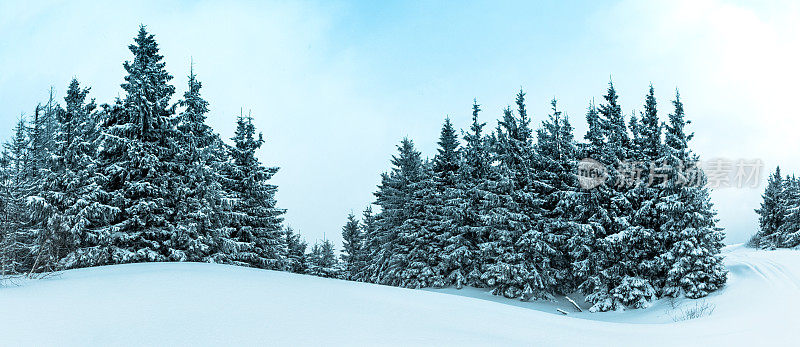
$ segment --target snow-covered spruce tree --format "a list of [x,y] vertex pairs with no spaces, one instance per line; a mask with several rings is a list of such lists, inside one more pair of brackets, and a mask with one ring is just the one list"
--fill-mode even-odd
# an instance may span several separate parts
[[413,142],[405,137],[398,146],[398,154],[392,157],[392,171],[381,174],[381,183],[375,193],[376,199],[375,204],[381,208],[381,212],[376,216],[376,231],[369,241],[370,261],[368,266],[369,282],[399,286],[404,284],[403,277],[408,264],[408,256],[411,245],[407,243],[410,239],[409,235],[402,234],[411,230],[401,231],[401,227],[412,228],[415,221],[408,222],[421,211],[412,211],[411,207],[414,196],[422,181],[427,178],[420,154],[414,147]]
[[631,150],[628,154],[628,162],[624,165],[622,174],[626,175],[625,188],[625,197],[632,206],[629,219],[630,227],[625,231],[621,240],[623,244],[623,253],[620,258],[626,277],[623,281],[613,292],[623,305],[635,308],[645,307],[656,295],[662,283],[661,270],[658,265],[657,257],[665,251],[659,239],[661,228],[661,221],[659,212],[656,207],[659,200],[659,188],[661,173],[656,171],[662,168],[660,161],[662,153],[661,128],[657,112],[657,102],[654,95],[654,87],[650,85],[640,120],[635,117],[631,117],[631,128],[636,130],[632,139]]
[[68,86],[64,110],[58,113],[57,131],[52,152],[49,158],[49,169],[40,194],[42,200],[50,209],[43,222],[46,228],[50,230],[56,238],[58,248],[57,257],[62,268],[84,267],[96,265],[95,256],[96,249],[91,247],[88,230],[94,226],[103,225],[104,219],[97,217],[105,214],[107,206],[96,203],[98,199],[97,194],[101,191],[95,172],[97,168],[95,139],[96,135],[95,105],[94,100],[86,100],[90,88],[82,88],[77,80],[73,79]]
[[641,118],[641,123],[639,127],[639,142],[638,146],[645,160],[654,160],[660,157],[662,148],[662,141],[661,139],[662,127],[657,114],[657,104],[652,83],[649,88]]
[[347,217],[347,222],[342,228],[343,247],[341,256],[341,260],[343,272],[343,278],[351,280],[355,279],[362,270],[365,265],[363,254],[364,250],[364,236],[361,230],[359,221],[352,212]]
[[601,251],[599,239],[606,235],[606,228],[612,224],[608,209],[612,189],[607,185],[605,167],[599,161],[604,145],[604,133],[600,126],[600,121],[596,106],[592,103],[587,107],[586,119],[588,126],[588,131],[584,136],[585,142],[579,144],[578,149],[583,160],[594,160],[596,164],[591,166],[585,165],[580,169],[586,171],[579,173],[584,181],[573,209],[573,220],[584,226],[575,229],[567,243],[569,255],[571,259],[573,271],[573,277],[579,289],[586,295],[591,295],[596,290],[602,290],[601,282],[596,274],[600,272],[607,262],[605,254]]
[[372,277],[370,273],[373,269],[371,267],[373,263],[373,256],[378,255],[382,245],[382,238],[380,235],[376,215],[373,213],[371,205],[367,207],[362,214],[361,224],[359,226],[360,232],[363,236],[362,254],[364,261],[364,265],[359,271],[359,272],[353,275],[353,280],[366,282],[368,281],[372,281]]
[[494,157],[498,164],[494,169],[500,175],[506,178],[492,188],[501,203],[495,206],[488,216],[491,222],[487,243],[481,249],[490,253],[483,258],[489,263],[484,264],[483,278],[488,285],[494,287],[493,293],[511,298],[529,299],[551,297],[557,286],[557,274],[550,260],[558,255],[558,251],[554,246],[554,235],[546,234],[539,222],[543,213],[542,207],[544,202],[542,198],[543,183],[538,180],[535,170],[540,160],[532,145],[532,132],[524,101],[525,92],[520,91],[516,97],[517,117],[509,108],[505,109],[503,119],[499,122],[494,139]]
[[689,298],[697,298],[705,296],[723,286],[727,279],[727,272],[722,263],[720,252],[723,236],[722,229],[716,226],[716,213],[710,200],[705,175],[700,169],[696,169],[697,157],[688,147],[694,133],[686,133],[685,128],[690,122],[685,119],[684,110],[680,96],[677,92],[673,102],[674,110],[669,116],[669,122],[665,127],[664,163],[668,165],[670,169],[662,186],[661,198],[657,206],[662,218],[661,237],[665,252],[660,255],[661,267],[665,269],[663,295],[672,297],[683,295]]
[[31,164],[28,151],[29,140],[26,132],[27,127],[24,119],[20,119],[14,130],[14,135],[11,140],[4,144],[4,151],[2,157],[2,166],[0,186],[0,203],[2,203],[0,226],[0,264],[3,277],[25,273],[30,262],[34,240],[28,231],[30,223],[30,216],[27,204],[27,197],[34,193],[36,187],[29,178],[28,174]]
[[[69,159],[75,168],[75,178],[84,186],[78,190],[79,197],[74,205],[67,209],[65,213],[67,220],[71,219],[76,223],[73,227],[72,235],[79,234],[77,247],[60,260],[60,266],[64,268],[73,268],[109,264],[111,244],[110,231],[120,209],[112,204],[111,196],[106,189],[108,181],[104,171],[110,163],[100,159],[99,149],[105,138],[101,136],[109,120],[113,107],[107,104],[92,108],[92,112],[87,113],[89,104],[94,104],[94,100],[86,102],[86,94],[90,88],[81,89],[78,83],[70,83],[65,99],[67,112],[75,112],[78,116],[70,116],[71,121],[80,123],[75,125],[76,135],[67,147],[67,151],[73,152],[75,156]],[[120,104],[116,112],[123,112]]]
[[635,148],[630,138],[613,83],[609,81],[609,86],[603,102],[596,113],[592,108],[586,117],[590,128],[586,137],[589,142],[585,149],[585,154],[590,158],[598,161],[604,166],[607,179],[584,196],[585,205],[582,209],[582,219],[593,226],[594,237],[583,237],[591,249],[590,255],[584,252],[585,259],[578,259],[581,275],[587,278],[580,284],[580,288],[587,296],[587,301],[593,304],[591,311],[602,311],[613,310],[625,305],[641,302],[641,298],[631,298],[629,294],[631,280],[623,281],[628,276],[637,276],[628,272],[636,263],[626,258],[625,247],[631,238],[640,237],[642,229],[631,225],[632,206],[628,192],[631,186],[620,183],[628,177],[620,169],[627,160],[635,157]]
[[778,228],[771,238],[766,238],[765,243],[771,248],[791,248],[800,245],[800,180],[793,175],[785,178],[783,182],[783,192],[780,199],[782,208],[780,207],[784,212],[783,222]]
[[334,252],[334,248],[333,243],[326,239],[322,243],[316,242],[311,251],[307,256],[309,264],[308,273],[315,276],[330,278],[338,278],[342,272]]
[[[434,269],[439,260],[441,246],[437,240],[436,227],[436,218],[430,209],[436,204],[437,196],[431,161],[426,161],[421,163],[418,180],[409,185],[409,195],[405,203],[407,218],[403,220],[402,224],[396,229],[395,250],[390,258],[388,270],[389,278],[395,285],[411,288],[420,288],[441,285],[441,279],[437,274]],[[412,151],[417,152],[413,147],[413,143],[409,143]]]
[[126,98],[104,108],[104,123],[98,151],[103,188],[101,202],[106,202],[113,207],[105,217],[111,221],[105,227],[97,228],[95,237],[98,245],[105,245],[108,249],[98,263],[121,263],[153,261],[182,260],[182,253],[176,251],[174,240],[174,197],[172,193],[175,177],[176,132],[174,128],[174,109],[168,105],[175,88],[167,83],[173,78],[166,71],[155,39],[142,25],[137,36],[129,47],[133,57],[133,61],[126,61],[123,65],[127,73],[122,87],[126,93]]
[[51,86],[49,90],[48,101],[41,107],[42,113],[41,121],[42,123],[42,133],[41,146],[48,152],[52,153],[56,147],[56,134],[60,131],[59,116],[63,110],[63,109],[57,100],[55,89]]
[[223,244],[226,238],[226,228],[222,206],[225,196],[219,171],[227,159],[226,147],[218,136],[205,122],[208,104],[200,95],[201,83],[197,80],[192,68],[189,75],[188,89],[179,104],[183,109],[177,117],[177,140],[178,151],[175,158],[175,179],[173,192],[176,203],[173,242],[179,260],[200,261],[218,261],[225,257]]
[[20,264],[17,261],[16,255],[18,251],[17,237],[14,224],[10,218],[12,216],[7,212],[11,207],[11,176],[12,171],[10,156],[8,152],[4,151],[0,157],[0,286],[4,285],[3,281],[17,272]]
[[481,110],[475,99],[472,106],[472,122],[468,131],[463,132],[464,144],[459,151],[459,159],[453,188],[444,203],[451,225],[439,236],[443,241],[442,260],[438,270],[450,285],[460,288],[465,285],[482,286],[479,245],[484,243],[488,234],[485,220],[487,201],[491,194],[487,191],[490,167],[489,163],[490,151],[486,138],[482,133],[485,123],[479,122],[478,115]]
[[30,166],[27,171],[28,177],[34,188],[27,200],[29,219],[27,234],[34,240],[31,250],[32,263],[28,264],[31,273],[51,271],[55,270],[56,264],[58,259],[63,237],[54,230],[53,225],[60,223],[56,208],[45,196],[53,177],[53,160],[54,146],[57,129],[55,125],[57,114],[64,111],[55,103],[52,88],[49,100],[45,106],[37,105],[29,132],[30,150],[29,148]]
[[542,231],[558,251],[550,257],[550,266],[555,270],[554,275],[557,282],[554,290],[559,293],[571,293],[579,283],[572,269],[572,259],[570,255],[573,248],[584,246],[574,244],[591,225],[585,224],[577,217],[579,212],[576,210],[581,202],[580,187],[576,175],[579,152],[574,139],[573,129],[567,116],[557,109],[556,99],[551,102],[552,112],[537,131],[537,141],[535,147],[539,160],[537,164],[537,176],[542,184],[540,189],[543,199],[543,214],[539,222]]
[[[662,131],[657,112],[657,104],[654,94],[654,89],[651,83],[645,102],[640,122],[632,120],[632,126],[638,130],[633,142],[635,150],[631,155],[632,162],[626,167],[628,171],[630,189],[627,193],[635,212],[631,219],[631,224],[648,230],[648,233],[659,233],[660,227],[658,212],[654,207],[658,199],[659,190],[658,186],[662,183],[661,174],[655,170],[661,167],[660,159],[662,161],[663,144],[661,139]],[[654,254],[649,254],[650,258]]]
[[749,246],[757,248],[766,248],[775,247],[777,244],[778,231],[782,228],[786,214],[786,205],[784,187],[784,178],[781,176],[780,167],[776,167],[775,172],[769,177],[768,184],[762,196],[763,200],[759,209],[755,210],[759,217],[759,230],[748,242]]
[[223,262],[269,269],[281,269],[284,265],[285,244],[282,235],[282,225],[284,210],[276,207],[275,193],[278,187],[268,182],[280,168],[263,166],[256,156],[256,152],[264,143],[263,136],[259,133],[257,138],[251,115],[237,117],[237,128],[233,138],[234,146],[230,147],[230,160],[222,167],[223,187],[227,193],[225,216],[230,240],[223,246],[226,250],[217,259]]
[[307,244],[301,237],[300,233],[295,233],[291,227],[286,227],[284,231],[287,251],[286,258],[286,270],[295,273],[303,274],[308,272],[308,261],[306,255]]
[[463,243],[459,242],[460,231],[458,227],[459,213],[463,204],[460,190],[458,188],[458,174],[461,163],[458,135],[448,116],[441,128],[437,152],[432,161],[432,194],[428,194],[426,203],[428,227],[434,234],[433,244],[431,248],[436,256],[427,258],[434,273],[431,285],[441,287],[455,284],[460,287],[465,281],[465,274],[460,272],[453,272],[453,262],[459,263],[457,259],[449,259],[453,252],[457,258]]

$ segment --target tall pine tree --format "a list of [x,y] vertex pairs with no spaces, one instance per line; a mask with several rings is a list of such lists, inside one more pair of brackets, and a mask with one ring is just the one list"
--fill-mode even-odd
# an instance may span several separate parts
[[662,241],[666,251],[660,257],[665,274],[659,277],[664,278],[664,295],[671,296],[684,295],[689,298],[697,298],[705,296],[723,286],[727,279],[727,271],[723,266],[720,254],[723,236],[720,228],[716,226],[717,219],[705,185],[707,180],[702,170],[696,168],[697,156],[690,150],[688,145],[694,133],[687,133],[685,127],[689,123],[685,118],[683,105],[677,92],[673,102],[674,110],[669,116],[669,122],[665,127],[666,133],[663,162],[667,163],[671,169],[664,183],[661,198],[658,205],[662,219]]
[[364,236],[361,231],[360,224],[358,220],[352,212],[347,217],[347,222],[342,228],[343,247],[341,257],[345,279],[355,279],[362,270],[366,264],[363,256],[364,250]]
[[278,167],[264,167],[256,156],[256,152],[264,143],[263,136],[259,133],[257,137],[251,116],[238,116],[236,132],[233,138],[234,146],[230,147],[230,159],[222,170],[223,186],[227,193],[226,199],[228,207],[225,211],[228,239],[224,240],[223,251],[224,256],[221,261],[261,268],[279,269],[284,266],[283,251],[285,247],[282,235],[282,225],[284,210],[276,207],[275,195],[278,187],[268,182],[278,172]]

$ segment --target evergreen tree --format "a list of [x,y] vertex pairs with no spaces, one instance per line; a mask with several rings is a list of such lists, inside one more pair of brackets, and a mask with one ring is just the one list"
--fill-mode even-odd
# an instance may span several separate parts
[[168,104],[175,88],[167,83],[173,78],[165,71],[155,38],[142,25],[137,36],[129,47],[134,59],[123,64],[128,74],[122,86],[127,94],[125,99],[105,108],[103,132],[100,139],[99,156],[105,201],[113,206],[114,217],[107,227],[98,231],[99,244],[110,245],[105,262],[116,263],[151,261],[184,260],[186,255],[179,250],[174,241],[175,198],[173,194],[175,177],[176,132],[174,128],[174,110]]
[[155,39],[142,26],[130,49],[134,57],[133,62],[126,61],[123,65],[128,73],[122,86],[127,93],[126,98],[111,105],[104,105],[100,111],[101,133],[98,139],[98,178],[101,188],[93,201],[97,205],[107,207],[102,215],[104,223],[91,229],[90,236],[96,264],[148,261],[181,260],[172,243],[172,200],[170,184],[173,180],[173,158],[176,151],[173,121],[173,110],[166,106],[175,89],[166,83],[172,78],[164,69]]
[[225,211],[230,240],[223,245],[223,251],[225,255],[221,257],[221,261],[270,269],[278,269],[283,266],[282,251],[285,247],[282,238],[282,216],[286,211],[276,207],[275,194],[278,187],[268,182],[277,171],[278,167],[264,167],[256,156],[256,152],[264,143],[263,136],[259,133],[256,139],[252,116],[238,116],[237,127],[233,140],[235,145],[229,149],[231,158],[222,170],[224,187],[227,193],[228,207]]
[[769,177],[768,184],[762,197],[763,199],[760,208],[755,210],[759,217],[759,231],[752,237],[748,243],[750,246],[764,248],[777,246],[776,240],[778,236],[777,232],[782,228],[787,213],[785,209],[786,205],[784,187],[784,178],[781,176],[780,167],[776,167],[775,172]]
[[301,239],[300,233],[295,233],[291,227],[285,227],[285,237],[287,249],[286,266],[287,271],[302,274],[308,272],[308,261],[306,258],[306,253],[307,243]]
[[696,168],[697,158],[687,146],[694,133],[686,133],[685,127],[689,122],[685,120],[683,105],[677,92],[673,102],[674,110],[669,116],[669,123],[665,127],[666,131],[664,161],[672,168],[663,184],[662,196],[658,206],[662,220],[662,241],[666,251],[660,256],[661,268],[667,271],[662,276],[665,296],[676,296],[682,294],[689,298],[697,298],[705,296],[723,286],[727,279],[727,272],[722,263],[720,252],[723,236],[722,229],[716,226],[716,215],[705,185],[707,180],[702,170]]
[[457,236],[460,236],[458,222],[459,218],[458,214],[462,205],[461,194],[457,186],[458,182],[458,174],[461,163],[458,135],[448,116],[440,131],[437,153],[432,162],[432,194],[427,194],[426,204],[429,229],[434,233],[434,240],[430,251],[436,254],[436,258],[429,259],[434,276],[431,285],[441,287],[456,283],[463,283],[465,279],[464,273],[452,273],[450,254],[458,248],[462,246]]
[[561,293],[568,293],[573,291],[578,280],[572,270],[572,261],[570,254],[582,230],[591,226],[583,224],[577,217],[578,213],[575,209],[580,202],[580,187],[576,178],[577,164],[579,152],[574,140],[573,128],[567,116],[557,109],[557,103],[554,98],[551,103],[552,112],[537,131],[537,140],[535,148],[539,159],[537,170],[539,181],[543,183],[540,190],[543,197],[543,215],[539,223],[545,237],[559,252],[551,252],[550,265],[553,269],[557,284],[554,290]]
[[621,284],[613,290],[615,297],[624,305],[636,308],[645,307],[654,298],[660,281],[657,257],[665,251],[663,244],[659,240],[661,229],[660,213],[656,207],[659,200],[659,178],[662,174],[656,170],[662,170],[661,159],[662,150],[661,129],[657,113],[657,104],[654,94],[654,89],[651,83],[644,105],[644,111],[641,115],[641,122],[633,117],[631,121],[632,129],[636,127],[638,134],[632,144],[634,152],[629,154],[629,162],[625,164],[623,174],[627,176],[625,196],[633,208],[629,218],[630,226],[619,239],[622,243],[620,260],[625,276]]
[[131,122],[136,124],[136,135],[146,141],[160,141],[165,143],[169,138],[172,111],[169,106],[170,99],[175,92],[175,88],[167,83],[173,78],[165,69],[165,64],[162,60],[154,35],[148,33],[145,26],[141,25],[137,36],[129,47],[134,56],[133,61],[126,61],[123,65],[128,74],[125,78],[125,82],[121,86],[127,93],[124,104],[128,111]]
[[308,256],[309,266],[309,274],[316,276],[330,278],[338,278],[340,274],[339,264],[334,253],[334,246],[329,240],[325,240],[321,243],[316,243]]
[[[490,151],[486,137],[482,134],[485,123],[479,122],[480,107],[475,99],[472,106],[472,122],[468,132],[463,133],[465,144],[459,151],[458,163],[456,167],[454,184],[444,204],[451,224],[441,235],[444,244],[441,264],[438,272],[442,274],[448,283],[460,288],[465,285],[483,286],[479,245],[487,243],[488,228],[484,218],[491,194],[488,190],[490,177],[490,167],[489,163]],[[441,137],[451,137],[450,132],[445,130]],[[450,144],[451,140],[443,141],[439,141]]]
[[582,182],[575,206],[573,219],[586,227],[577,228],[568,241],[569,256],[572,260],[573,276],[581,292],[587,295],[587,302],[595,304],[608,298],[608,289],[603,282],[603,277],[598,275],[608,263],[608,259],[602,249],[602,240],[607,234],[606,230],[612,223],[608,208],[612,192],[607,180],[606,167],[599,161],[605,146],[604,131],[601,127],[599,115],[593,102],[587,109],[586,118],[589,128],[583,139],[587,141],[581,145],[581,156],[585,157],[580,173]]
[[[425,169],[419,152],[415,149],[412,141],[406,138],[398,146],[398,154],[392,157],[393,168],[390,172],[382,174],[381,182],[375,195],[376,199],[375,204],[381,208],[381,212],[376,219],[377,229],[370,241],[380,246],[370,249],[369,281],[377,283],[399,286],[404,285],[405,272],[408,268],[408,256],[410,249],[411,234],[419,221],[411,221],[413,216],[418,215],[421,211],[412,209],[412,200],[422,181],[426,179]],[[401,231],[401,226],[407,229]]]
[[196,78],[194,72],[190,71],[188,89],[179,103],[184,109],[177,117],[177,126],[178,150],[175,160],[176,183],[173,181],[176,205],[174,210],[175,228],[173,242],[184,260],[199,261],[216,261],[225,256],[220,254],[223,250],[221,245],[227,237],[222,208],[222,200],[225,196],[219,171],[227,159],[226,148],[219,138],[205,122],[208,104],[200,95],[201,84]]
[[[628,178],[624,170],[627,160],[636,158],[636,151],[629,135],[613,83],[609,81],[609,86],[604,97],[605,102],[595,111],[592,107],[587,115],[587,121],[590,127],[586,137],[589,143],[584,150],[602,165],[606,178],[602,183],[585,194],[579,219],[592,226],[580,232],[586,236],[581,237],[589,251],[579,251],[580,257],[576,262],[579,268],[577,272],[582,280],[579,286],[582,292],[587,294],[587,301],[593,304],[591,311],[604,311],[616,309],[625,304],[622,299],[627,296],[630,281],[624,281],[628,273],[628,269],[635,264],[632,260],[626,259],[625,248],[630,239],[641,233],[641,229],[631,225],[630,220],[633,210],[629,192],[631,188],[626,182]],[[573,253],[575,253],[575,240],[573,243]]]
[[661,138],[661,125],[657,113],[657,103],[655,98],[653,85],[650,84],[644,107],[644,111],[641,116],[641,123],[639,129],[640,137],[640,142],[639,147],[644,156],[644,160],[656,160],[661,154],[662,143]]
[[47,229],[52,230],[58,251],[54,258],[60,261],[62,266],[66,268],[89,266],[95,265],[94,258],[94,250],[90,248],[88,229],[94,226],[103,224],[103,220],[96,217],[104,214],[106,206],[92,203],[97,200],[96,196],[101,190],[96,178],[96,147],[93,141],[96,139],[94,113],[96,107],[93,100],[86,100],[90,88],[82,88],[77,80],[73,78],[68,87],[65,102],[66,108],[58,113],[56,138],[49,162],[49,169],[40,195],[42,200],[50,209],[43,222]]
[[631,141],[625,123],[625,119],[618,101],[618,95],[612,81],[609,81],[609,85],[607,92],[604,96],[605,103],[601,104],[598,110],[599,116],[600,126],[606,139],[606,143],[603,161],[609,164],[615,165],[620,161],[624,161],[632,151],[627,151],[631,145]]
[[[407,216],[396,230],[396,237],[394,247],[395,251],[389,261],[388,273],[391,275],[390,279],[395,285],[412,288],[418,288],[443,285],[441,277],[437,274],[434,268],[439,261],[441,246],[438,241],[437,228],[441,226],[436,223],[441,221],[440,216],[436,216],[435,208],[437,199],[439,199],[431,161],[424,161],[419,168],[419,175],[416,181],[412,181],[408,187],[410,193],[404,203]],[[419,154],[413,147],[412,142],[410,150]]]
[[532,132],[524,101],[525,92],[520,91],[517,95],[517,118],[508,107],[499,123],[494,141],[494,156],[498,163],[494,170],[504,178],[492,191],[500,198],[501,203],[489,212],[492,223],[487,244],[481,247],[490,253],[484,258],[488,261],[483,272],[483,277],[488,285],[494,287],[493,294],[522,299],[551,297],[557,284],[556,272],[549,260],[558,252],[538,221],[542,218],[542,197],[543,183],[538,180],[535,170],[540,163],[540,158],[534,151],[532,143]]
[[27,199],[27,211],[29,215],[28,234],[34,240],[32,248],[32,262],[30,266],[30,273],[52,271],[56,269],[57,261],[66,249],[64,228],[69,226],[63,224],[59,209],[56,199],[60,199],[59,191],[52,192],[54,182],[60,179],[57,158],[56,140],[59,129],[58,119],[64,111],[55,101],[54,90],[51,86],[48,102],[43,106],[37,104],[32,125],[28,130],[29,134],[30,147],[29,151],[30,165],[27,169],[27,174],[34,187]]
[[3,278],[24,273],[31,264],[30,259],[33,252],[34,240],[28,231],[30,218],[28,213],[27,198],[34,192],[35,186],[29,179],[28,173],[31,163],[29,155],[29,139],[26,132],[27,127],[24,119],[20,119],[14,130],[14,135],[10,141],[6,143],[2,158],[2,180],[0,186],[0,200],[2,207],[0,214],[2,218],[0,228],[0,263]]
[[347,222],[342,229],[343,247],[341,257],[344,278],[349,279],[355,279],[362,270],[365,265],[363,254],[363,241],[364,237],[361,231],[359,223],[354,214],[350,213],[347,217]]
[[[782,222],[776,231],[770,236],[768,235],[763,238],[763,242],[768,247],[773,248],[777,247],[782,248],[791,248],[800,245],[800,181],[794,176],[784,178],[783,186],[783,190],[780,196],[780,204],[777,208],[777,213],[783,213]],[[779,217],[772,217],[776,219]]]
[[354,275],[353,279],[357,281],[373,281],[371,271],[375,271],[371,267],[374,262],[374,256],[380,254],[383,238],[379,233],[380,229],[378,228],[377,219],[372,210],[372,206],[368,206],[363,212],[360,227],[360,232],[363,237],[362,254],[364,261],[364,266]]

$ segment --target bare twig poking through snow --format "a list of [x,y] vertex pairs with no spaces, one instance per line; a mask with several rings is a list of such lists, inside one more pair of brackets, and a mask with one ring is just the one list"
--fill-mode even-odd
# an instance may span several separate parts
[[567,296],[564,297],[575,307],[575,308],[578,312],[582,312],[582,310],[575,301],[571,298]]
[[566,315],[569,313],[563,310],[558,308],[557,308],[556,309],[556,310],[564,315]]
[[673,321],[677,322],[682,321],[699,318],[706,316],[710,316],[713,312],[715,308],[715,305],[703,301],[695,303],[695,306],[687,309],[682,309],[680,314],[677,316],[673,316]]

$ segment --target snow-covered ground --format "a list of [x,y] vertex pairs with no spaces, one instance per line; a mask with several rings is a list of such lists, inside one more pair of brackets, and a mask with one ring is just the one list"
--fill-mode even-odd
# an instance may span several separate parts
[[[49,279],[26,281],[0,289],[0,345],[366,345],[384,344],[407,345],[546,345],[550,346],[593,345],[681,345],[797,345],[800,341],[800,250],[756,251],[735,245],[724,250],[730,277],[728,287],[702,300],[658,301],[649,309],[604,313],[577,313],[566,300],[550,303],[526,303],[494,297],[479,289],[413,290],[220,265],[186,263],[134,264],[68,271]],[[710,316],[675,322],[687,309],[703,304],[714,309]],[[556,312],[556,307],[571,312],[565,316]]]

